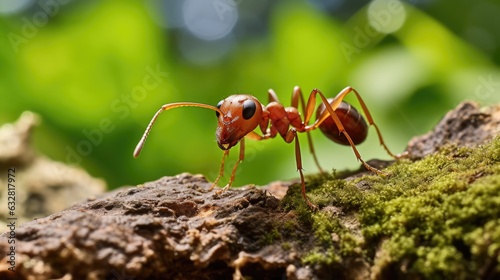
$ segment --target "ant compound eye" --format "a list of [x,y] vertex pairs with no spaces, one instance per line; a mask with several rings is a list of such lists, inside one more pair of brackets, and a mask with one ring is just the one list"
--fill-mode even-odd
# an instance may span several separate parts
[[[224,100],[222,100],[216,105],[216,106],[219,110]],[[216,113],[216,117],[218,118],[220,114],[217,110]]]
[[256,105],[254,101],[250,100],[245,100],[243,104],[242,114],[243,118],[247,120],[251,118],[254,114],[256,110]]

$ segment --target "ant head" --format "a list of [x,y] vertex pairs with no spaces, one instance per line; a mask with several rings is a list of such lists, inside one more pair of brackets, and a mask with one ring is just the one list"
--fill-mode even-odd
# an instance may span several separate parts
[[235,145],[247,134],[255,129],[259,125],[263,111],[261,103],[254,97],[249,95],[231,95],[217,104],[217,108],[222,112],[215,112],[218,119],[218,126],[216,132],[216,136],[219,147],[224,150],[228,150]]

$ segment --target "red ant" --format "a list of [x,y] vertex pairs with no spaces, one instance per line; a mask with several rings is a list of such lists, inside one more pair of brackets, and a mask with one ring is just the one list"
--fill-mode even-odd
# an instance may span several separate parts
[[[384,173],[366,163],[361,157],[355,146],[365,140],[368,130],[368,126],[362,115],[352,106],[343,100],[347,94],[354,92],[370,125],[374,126],[378,135],[380,143],[390,156],[395,157],[386,146],[378,127],[374,122],[364,102],[358,92],[351,87],[346,87],[334,98],[327,99],[322,92],[317,89],[313,89],[306,104],[300,89],[297,85],[293,91],[291,107],[285,107],[280,103],[276,94],[271,88],[268,92],[269,103],[266,107],[253,96],[241,94],[232,95],[219,102],[216,107],[200,103],[184,102],[172,103],[163,105],[153,117],[140,141],[134,151],[133,156],[138,158],[153,124],[161,112],[174,108],[191,106],[214,110],[218,119],[218,125],[216,131],[217,145],[224,151],[218,176],[212,186],[212,190],[224,173],[224,164],[231,148],[240,142],[239,159],[233,168],[229,182],[222,190],[223,191],[230,187],[235,178],[235,173],[239,164],[244,158],[245,136],[255,140],[262,140],[273,138],[279,133],[286,143],[290,143],[295,140],[295,147],[296,165],[300,175],[302,196],[312,209],[318,208],[307,198],[298,136],[296,132],[307,132],[309,146],[315,162],[321,172],[323,172],[318,162],[309,132],[319,127],[322,132],[330,139],[339,144],[350,145],[357,159],[369,170],[378,174]],[[317,93],[322,101],[316,111],[316,120],[312,125],[308,124],[315,110]],[[298,111],[299,99],[304,113],[303,121]],[[258,125],[263,135],[254,132]]]

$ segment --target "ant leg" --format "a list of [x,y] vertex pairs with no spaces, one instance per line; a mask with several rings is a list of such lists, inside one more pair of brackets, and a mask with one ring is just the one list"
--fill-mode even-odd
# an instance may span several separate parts
[[229,150],[224,150],[223,156],[222,157],[221,164],[218,177],[216,179],[211,186],[209,190],[211,191],[217,184],[221,177],[223,177],[224,171],[225,160],[229,153]]
[[[319,208],[315,205],[307,198],[306,194],[305,181],[303,173],[303,169],[301,159],[301,155],[299,141],[296,129],[292,127],[287,133],[284,139],[286,143],[290,143],[295,139],[295,145],[296,165],[300,175],[301,181],[301,191],[302,195],[308,206],[312,209],[317,209]],[[255,140],[263,140],[268,139],[272,137],[271,135],[267,135],[261,136],[253,131],[245,136]]]
[[230,179],[228,183],[221,191],[222,192],[223,192],[229,188],[232,184],[235,178],[236,171],[238,166],[244,159],[244,152],[245,144],[244,139],[243,137],[240,141],[240,147],[239,158],[237,162],[235,164],[232,171]]
[[246,138],[252,139],[258,141],[269,139],[273,137],[273,135],[269,133],[262,136],[257,133],[253,131],[252,131],[245,135]]
[[291,106],[294,107],[298,109],[299,103],[299,99],[301,102],[301,108],[304,113],[305,113],[305,104],[302,92],[299,86],[295,86],[293,90],[292,97]]
[[273,89],[269,89],[268,92],[268,103],[275,102],[279,103],[279,99],[278,99],[277,95]]
[[316,155],[312,140],[312,138],[309,131],[305,134],[307,134],[308,143],[310,152],[313,156],[314,161],[316,165],[320,172],[321,173],[325,173],[325,172],[321,167],[319,163],[318,159]]
[[335,111],[338,106],[341,102],[345,95],[353,89],[349,87],[345,89],[335,97],[334,101],[330,104],[322,92],[315,88],[311,93],[308,103],[308,107],[310,105],[309,102],[315,102],[316,98],[315,97],[319,92],[321,99],[327,110],[319,117],[315,123],[311,126],[306,127],[306,131],[312,130],[318,127],[324,120],[330,116],[333,120],[337,127],[339,131],[339,133],[343,133],[350,145],[357,159],[369,170],[375,173],[383,175],[386,174],[381,171],[371,166],[364,161],[361,157],[356,147],[348,133],[346,131]]
[[294,140],[295,140],[295,151],[296,161],[297,171],[299,172],[301,181],[301,193],[306,203],[311,209],[316,210],[319,208],[309,200],[306,194],[305,181],[303,173],[303,169],[302,165],[300,148],[299,141],[296,129],[292,128],[287,132],[285,142],[290,143]]
[[[295,86],[293,90],[292,97],[291,106],[297,108],[298,110],[299,102],[300,101],[302,111],[304,114],[306,113],[305,104],[304,98],[301,90],[299,86]],[[315,163],[317,167],[321,173],[325,173],[323,169],[322,169],[320,165],[317,157],[315,151],[312,140],[312,138],[309,131],[305,134],[307,134],[308,143],[309,147],[309,150],[313,157]],[[308,125],[308,123],[304,123],[304,127]]]
[[361,97],[357,91],[353,88],[349,86],[345,88],[335,97],[335,99],[339,98],[341,101],[349,92],[354,92],[357,98],[368,121],[369,125],[373,125],[374,126],[378,136],[380,144],[385,149],[388,154],[394,158],[397,158],[389,149],[386,145],[384,141],[381,133],[378,127],[373,120],[373,119],[366,105]]

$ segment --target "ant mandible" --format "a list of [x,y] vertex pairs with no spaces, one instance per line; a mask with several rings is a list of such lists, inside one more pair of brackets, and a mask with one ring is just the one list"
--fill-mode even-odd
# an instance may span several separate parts
[[[244,159],[245,136],[255,140],[262,140],[273,138],[279,133],[286,143],[290,143],[295,140],[295,149],[296,165],[300,175],[301,183],[301,193],[308,206],[314,209],[318,208],[307,198],[298,136],[297,132],[307,132],[309,146],[315,162],[321,172],[323,172],[317,159],[309,132],[318,128],[330,139],[339,144],[350,145],[357,159],[369,170],[378,174],[383,174],[383,172],[367,164],[361,157],[355,145],[364,141],[367,135],[368,127],[364,118],[353,106],[343,100],[348,93],[354,93],[370,125],[375,127],[380,143],[390,156],[397,158],[388,148],[385,143],[378,127],[374,122],[371,115],[359,93],[351,87],[346,87],[334,98],[327,99],[319,89],[313,89],[306,104],[299,86],[293,88],[291,107],[285,107],[280,103],[276,94],[271,88],[268,92],[269,103],[266,107],[253,96],[242,94],[232,95],[219,102],[216,107],[202,103],[184,102],[172,103],[163,105],[153,117],[134,151],[133,156],[138,157],[143,147],[153,125],[161,112],[174,108],[183,107],[199,107],[214,110],[218,119],[218,125],[216,131],[217,145],[224,151],[218,176],[210,188],[212,190],[224,173],[224,164],[231,148],[240,142],[239,158],[233,168],[229,182],[222,190],[223,191],[230,187],[235,178],[235,173],[238,166]],[[310,125],[308,124],[314,112],[317,93],[321,97],[321,102],[316,111],[316,121]],[[299,99],[304,113],[304,119],[302,119],[298,111]],[[254,132],[258,125],[263,135]]]

